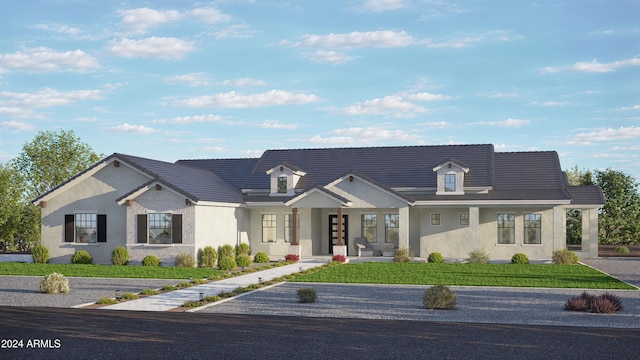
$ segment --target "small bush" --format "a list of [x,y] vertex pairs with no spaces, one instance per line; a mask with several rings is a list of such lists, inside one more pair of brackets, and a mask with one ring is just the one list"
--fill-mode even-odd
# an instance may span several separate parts
[[162,290],[165,291],[172,291],[180,289],[177,286],[173,285],[166,285],[162,287]]
[[251,266],[252,264],[252,260],[249,254],[241,254],[236,256],[236,262],[238,266]]
[[623,245],[622,246],[618,246],[615,248],[615,252],[618,253],[630,253],[630,251],[628,247]]
[[408,248],[398,248],[395,252],[393,257],[393,261],[396,262],[411,262],[413,257],[413,251]]
[[300,260],[300,256],[297,254],[287,254],[284,259],[286,260],[284,261],[297,262]]
[[176,256],[175,265],[175,266],[182,267],[195,267],[196,263],[194,255],[191,253],[181,253]]
[[159,258],[157,256],[153,255],[148,255],[143,258],[142,263],[143,266],[155,266],[153,267],[159,266],[160,262]]
[[122,246],[117,246],[112,252],[111,260],[114,266],[115,265],[125,265],[128,263],[129,259],[129,254],[126,248]]
[[139,293],[142,295],[146,296],[150,296],[159,294],[159,291],[154,289],[144,289]]
[[35,263],[39,263],[43,264],[47,263],[47,262],[49,258],[49,254],[48,250],[45,246],[41,245],[36,245],[32,250],[32,254],[33,262]]
[[131,292],[126,292],[121,295],[121,299],[126,300],[134,300],[139,298],[140,297],[136,294]]
[[342,262],[342,263],[346,262],[346,257],[343,255],[337,254],[339,255],[335,255],[332,257],[332,261],[337,262]]
[[489,262],[489,256],[487,252],[482,249],[478,249],[471,251],[469,254],[469,263],[476,264],[485,264]]
[[623,309],[622,301],[617,295],[610,293],[604,293],[599,296],[597,296],[590,294],[585,291],[580,296],[572,297],[565,303],[564,308],[565,310],[578,311],[586,311],[594,313],[613,313]]
[[78,250],[73,255],[71,260],[72,264],[92,264],[92,257],[90,253],[84,250]]
[[218,258],[227,257],[235,257],[236,253],[234,249],[231,245],[226,244],[218,248]]
[[297,295],[300,303],[311,303],[316,302],[317,298],[317,294],[315,289],[302,287],[297,290]]
[[624,309],[622,308],[624,308],[622,304],[621,298],[616,295],[611,293],[606,292],[599,296],[600,297],[609,301],[615,309],[615,311],[619,311]]
[[429,254],[427,260],[430,263],[442,263],[444,262],[444,258],[442,254],[439,252],[433,252]]
[[211,245],[199,250],[198,257],[198,265],[201,267],[211,268],[215,267],[218,257],[218,253]]
[[456,309],[457,301],[457,295],[451,290],[447,287],[443,285],[435,285],[425,291],[423,299],[423,303],[424,307],[431,310],[435,309],[450,310]]
[[96,301],[96,304],[103,305],[109,305],[116,304],[119,302],[116,299],[107,297],[103,297]]
[[45,276],[40,283],[40,292],[50,294],[66,293],[70,291],[68,280],[61,274],[55,272]]
[[254,262],[257,263],[268,263],[270,262],[270,258],[267,253],[263,252],[259,252],[255,254],[254,258]]
[[579,260],[578,256],[572,251],[566,248],[561,250],[557,250],[553,252],[552,261],[555,264],[568,265],[577,264]]
[[235,250],[236,252],[236,256],[242,255],[243,254],[247,255],[251,255],[251,249],[248,243],[241,243],[237,245],[236,246]]
[[235,257],[236,256],[227,256],[223,257],[220,257],[218,261],[218,268],[221,270],[233,270],[237,267],[237,263]]
[[529,262],[529,260],[526,254],[522,253],[517,253],[512,256],[511,261],[512,264],[528,264]]

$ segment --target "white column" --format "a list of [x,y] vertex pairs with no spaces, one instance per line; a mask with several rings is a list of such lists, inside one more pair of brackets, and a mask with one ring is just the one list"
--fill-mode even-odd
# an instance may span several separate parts
[[406,207],[399,208],[399,222],[398,226],[399,226],[398,232],[399,236],[399,248],[409,248],[410,244],[410,215],[409,206],[404,206]]
[[469,207],[469,229],[471,244],[475,245],[474,249],[478,249],[482,248],[480,243],[479,224],[479,207]]

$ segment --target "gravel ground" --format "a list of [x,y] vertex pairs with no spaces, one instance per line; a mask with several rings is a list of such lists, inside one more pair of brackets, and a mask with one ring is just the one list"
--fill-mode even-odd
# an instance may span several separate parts
[[58,307],[73,307],[81,304],[92,303],[103,297],[114,297],[116,289],[123,292],[139,292],[144,289],[156,289],[168,284],[176,284],[180,280],[142,279],[85,278],[75,277],[68,277],[71,292],[64,294],[40,294],[39,285],[43,277],[21,276],[0,276],[0,305],[13,306]]

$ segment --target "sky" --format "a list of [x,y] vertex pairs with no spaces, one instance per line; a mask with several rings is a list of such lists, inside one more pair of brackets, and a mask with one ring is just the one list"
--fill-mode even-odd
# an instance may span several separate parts
[[257,157],[266,149],[467,144],[494,144],[496,151],[558,151],[562,169],[619,170],[640,180],[640,3],[636,0],[529,0],[369,0],[325,1],[247,0],[193,1],[23,0],[0,3],[0,163],[18,156],[23,146],[41,131],[71,130],[98,153],[106,156],[116,152],[173,162],[179,159]]

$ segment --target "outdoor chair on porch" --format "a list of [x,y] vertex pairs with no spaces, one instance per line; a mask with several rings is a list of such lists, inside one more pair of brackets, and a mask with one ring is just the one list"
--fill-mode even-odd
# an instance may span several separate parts
[[369,257],[373,256],[373,250],[370,245],[367,241],[367,239],[363,237],[359,237],[361,238],[355,238],[354,241],[354,246],[357,253],[358,257]]

